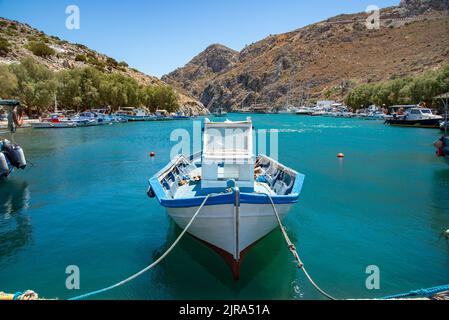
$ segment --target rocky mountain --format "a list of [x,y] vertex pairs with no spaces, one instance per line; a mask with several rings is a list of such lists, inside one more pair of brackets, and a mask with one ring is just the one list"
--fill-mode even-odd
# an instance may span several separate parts
[[163,77],[163,80],[191,94],[201,101],[210,111],[222,106],[230,110],[241,110],[256,106],[267,109],[284,105],[288,103],[296,104],[308,97],[310,103],[315,99],[333,98],[341,101],[351,88],[361,83],[370,83],[419,74],[425,71],[438,68],[449,62],[449,0],[402,0],[399,6],[381,9],[379,28],[375,28],[367,13],[349,14],[341,15],[291,32],[271,36],[245,47],[240,53],[220,45],[212,45],[185,66]]
[[[112,58],[97,52],[81,44],[73,44],[53,36],[49,36],[42,32],[26,24],[6,19],[0,17],[0,64],[5,64],[18,63],[22,59],[28,57],[32,57],[40,63],[55,71],[80,67],[93,66],[105,72],[118,73],[131,77],[141,84],[150,85],[162,85],[166,83],[159,79],[145,74],[133,68],[130,68],[126,62],[118,62]],[[180,110],[190,114],[198,115],[208,113],[202,103],[188,93],[181,90],[176,90],[180,106]],[[46,47],[50,48],[52,53],[47,55],[35,54],[29,46],[33,43],[45,43]]]

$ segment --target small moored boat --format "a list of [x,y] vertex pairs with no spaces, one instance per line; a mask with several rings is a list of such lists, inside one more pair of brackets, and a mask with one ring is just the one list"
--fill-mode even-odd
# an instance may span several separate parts
[[239,122],[210,122],[207,118],[204,124],[203,153],[189,157],[179,155],[151,179],[148,195],[156,198],[179,227],[185,228],[200,209],[198,215],[187,232],[208,245],[221,255],[230,265],[235,279],[239,278],[241,261],[250,248],[277,227],[278,223],[273,210],[272,201],[281,219],[285,217],[293,205],[298,202],[304,179],[303,175],[264,155],[260,155],[256,158],[253,153],[253,129],[252,122],[249,117],[247,121]]
[[415,107],[416,108],[411,108],[407,110],[405,116],[395,116],[386,120],[385,123],[396,126],[414,127],[431,128],[440,128],[440,122],[444,119],[440,116],[434,115],[431,110],[427,108]]
[[213,114],[216,117],[225,117],[227,116],[227,112],[225,111],[223,107],[218,107],[220,108],[217,108]]
[[37,129],[43,129],[62,128],[74,128],[78,126],[76,122],[69,120],[65,119],[61,119],[57,117],[52,118],[54,119],[47,119],[43,121],[37,122],[35,122],[31,124],[32,128]]

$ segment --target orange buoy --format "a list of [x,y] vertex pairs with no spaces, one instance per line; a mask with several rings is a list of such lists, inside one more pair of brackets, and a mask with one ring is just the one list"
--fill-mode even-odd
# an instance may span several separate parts
[[150,157],[155,157],[155,152],[150,152],[149,156],[150,154]]
[[340,153],[336,156],[339,158],[343,158],[346,156],[342,153]]

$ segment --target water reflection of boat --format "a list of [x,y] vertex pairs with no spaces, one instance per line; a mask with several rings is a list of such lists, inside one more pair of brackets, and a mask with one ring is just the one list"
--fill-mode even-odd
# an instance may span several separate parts
[[30,217],[26,215],[26,211],[28,208],[30,199],[30,195],[27,183],[8,180],[1,184],[0,185],[0,258],[10,256],[18,250],[28,245],[31,241],[32,227]]
[[[284,241],[280,232],[272,232],[253,248],[242,267],[242,273],[246,274],[237,283],[229,275],[229,268],[222,260],[208,245],[189,235],[185,236],[179,243],[174,254],[167,256],[166,262],[161,264],[149,274],[152,283],[183,283],[183,286],[164,286],[164,292],[169,300],[172,297],[178,297],[182,299],[242,299],[241,290],[249,285],[259,286],[253,281],[276,264],[276,273],[271,280],[276,282],[275,278],[291,279],[295,277],[296,268],[291,268],[290,264],[280,263],[290,258],[287,250],[279,250],[279,244]],[[182,231],[171,219],[168,226],[164,243],[152,252],[152,258],[147,259],[154,261],[170,247]],[[256,293],[257,299],[271,299],[275,297],[288,297],[289,292],[283,292],[262,290],[266,283],[260,282],[261,290]],[[226,288],[213,297],[209,296],[202,286],[198,286],[199,283],[210,284]],[[152,295],[144,298],[152,299],[159,298]],[[268,256],[266,252],[273,253]],[[183,264],[183,268],[178,267]],[[254,298],[254,292],[251,297]]]

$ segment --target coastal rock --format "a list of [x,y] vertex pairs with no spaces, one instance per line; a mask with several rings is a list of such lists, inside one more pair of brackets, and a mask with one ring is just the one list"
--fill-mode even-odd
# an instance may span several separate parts
[[421,14],[427,11],[432,10],[442,11],[445,10],[449,10],[449,0],[401,0],[399,7],[404,9],[413,14]]

